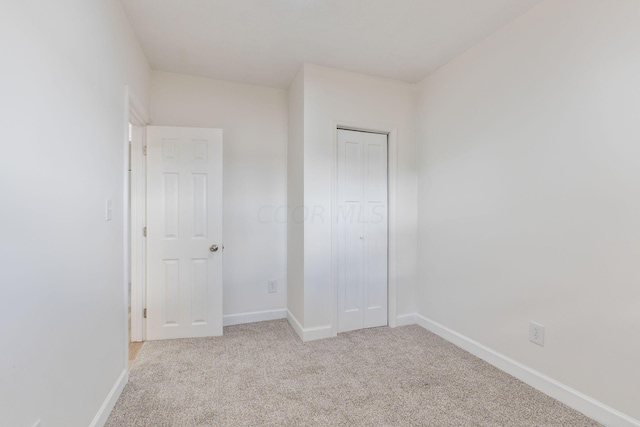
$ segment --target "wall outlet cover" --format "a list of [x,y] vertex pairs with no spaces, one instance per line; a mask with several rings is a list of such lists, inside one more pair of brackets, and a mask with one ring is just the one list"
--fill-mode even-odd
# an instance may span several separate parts
[[532,342],[541,346],[544,346],[544,325],[531,321],[529,328],[529,340]]
[[276,293],[277,291],[277,280],[269,280],[268,283],[268,292],[271,293]]

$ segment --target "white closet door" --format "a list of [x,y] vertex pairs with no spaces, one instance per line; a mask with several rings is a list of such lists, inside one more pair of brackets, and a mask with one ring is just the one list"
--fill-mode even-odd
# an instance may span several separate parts
[[388,228],[387,163],[387,135],[364,133],[364,201],[365,205],[364,240],[364,328],[387,325],[388,267]]
[[360,132],[338,130],[338,216],[337,221],[338,239],[338,333],[363,328],[364,288],[364,247],[363,243],[364,235],[364,212],[363,208],[364,196],[363,162],[364,142],[364,134]]
[[181,128],[149,126],[147,130],[148,152],[147,203],[147,339],[151,340],[222,335],[222,129]]
[[338,130],[338,209],[337,213],[338,267],[338,332],[387,325],[387,139],[386,135],[342,130]]

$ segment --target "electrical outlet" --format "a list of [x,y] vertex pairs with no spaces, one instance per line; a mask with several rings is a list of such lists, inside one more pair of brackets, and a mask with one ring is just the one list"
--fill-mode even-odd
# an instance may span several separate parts
[[541,346],[544,346],[544,325],[531,321],[530,320],[529,335],[529,340],[532,342]]
[[277,291],[277,280],[269,280],[268,283],[268,292],[271,293],[276,293]]

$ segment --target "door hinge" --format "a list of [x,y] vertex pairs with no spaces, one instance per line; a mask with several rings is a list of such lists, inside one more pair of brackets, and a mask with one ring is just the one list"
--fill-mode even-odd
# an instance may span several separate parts
[[143,146],[143,153],[146,157],[147,153],[147,146]]
[[147,308],[144,308],[143,313],[143,318],[146,319],[147,317]]
[[143,237],[147,237],[147,227],[143,227]]

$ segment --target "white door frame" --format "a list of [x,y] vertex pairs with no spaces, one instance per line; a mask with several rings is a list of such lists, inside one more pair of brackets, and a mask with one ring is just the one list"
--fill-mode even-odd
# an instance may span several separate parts
[[[128,359],[128,341],[136,342],[145,341],[144,314],[146,287],[146,244],[142,229],[146,226],[146,158],[143,151],[146,144],[146,127],[149,122],[149,118],[145,109],[133,92],[126,86],[127,130],[129,123],[133,124],[131,147],[131,182],[129,187],[128,175],[125,184],[125,226],[131,229],[131,240],[127,244],[127,249],[130,245],[130,254],[126,254],[126,261],[131,269],[131,336],[129,337],[127,317],[127,361]],[[129,188],[131,192],[131,215],[129,219]],[[127,236],[127,229],[124,234]],[[128,283],[124,286],[128,288]]]
[[397,327],[397,259],[396,255],[397,241],[397,211],[396,207],[397,191],[397,125],[391,124],[356,122],[335,119],[333,129],[333,149],[331,219],[331,229],[332,243],[331,247],[332,277],[332,304],[333,312],[331,330],[331,335],[336,337],[338,328],[338,262],[337,239],[338,191],[337,173],[338,157],[338,129],[369,132],[387,134],[388,138],[388,259],[388,327]]

